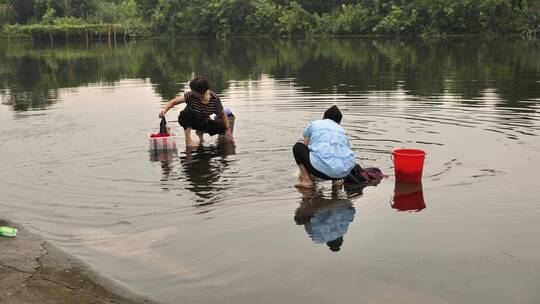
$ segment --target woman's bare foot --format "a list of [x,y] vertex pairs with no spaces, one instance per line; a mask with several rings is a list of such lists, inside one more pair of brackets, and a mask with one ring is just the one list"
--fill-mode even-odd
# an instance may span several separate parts
[[198,147],[199,147],[199,143],[195,143],[191,140],[186,140],[186,148],[189,149],[194,149]]
[[295,187],[300,188],[313,189],[314,187],[314,183],[311,181],[308,182],[308,181],[301,180],[295,184]]
[[338,180],[333,180],[332,182],[332,186],[335,187],[339,187],[343,185],[344,184],[344,180],[342,179]]
[[196,135],[199,137],[199,141],[202,142],[204,142],[204,133],[201,131],[196,131]]
[[295,185],[295,187],[299,188],[312,189],[314,188],[314,184],[311,178],[309,177],[305,177],[300,173],[298,177],[298,181]]
[[299,165],[300,173],[298,177],[298,181],[295,185],[295,187],[300,188],[312,189],[314,188],[314,184],[310,174],[307,170],[304,165],[300,164]]

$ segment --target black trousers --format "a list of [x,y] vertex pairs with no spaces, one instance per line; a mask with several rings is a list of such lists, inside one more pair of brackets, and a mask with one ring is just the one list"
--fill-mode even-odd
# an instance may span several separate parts
[[216,134],[220,134],[225,132],[226,128],[223,122],[219,120],[215,120],[209,119],[205,122],[198,120],[195,114],[191,109],[186,106],[186,108],[180,112],[178,119],[179,124],[185,129],[189,128],[206,133],[212,136]]
[[319,171],[313,167],[310,161],[309,153],[310,153],[309,149],[304,143],[298,142],[293,146],[293,153],[295,160],[298,165],[304,165],[308,171],[315,176],[322,179],[329,180],[339,180],[342,178],[334,178],[330,177]]

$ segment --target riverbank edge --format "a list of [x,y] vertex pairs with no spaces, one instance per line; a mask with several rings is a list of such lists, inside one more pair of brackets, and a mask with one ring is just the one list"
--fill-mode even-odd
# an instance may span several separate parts
[[151,37],[151,33],[149,27],[143,24],[136,23],[126,24],[113,23],[99,24],[91,24],[87,23],[77,24],[9,24],[0,26],[0,37],[36,39],[41,40],[46,40],[52,43],[56,41],[63,41],[67,42],[80,40],[89,43],[92,41],[112,41],[117,42]]
[[111,279],[99,274],[88,265],[71,255],[63,251],[37,235],[30,232],[22,225],[6,220],[0,219],[0,226],[8,226],[18,228],[18,235],[13,238],[0,236],[0,304],[39,303],[108,303],[137,304],[141,303],[150,304],[159,303],[132,291]]

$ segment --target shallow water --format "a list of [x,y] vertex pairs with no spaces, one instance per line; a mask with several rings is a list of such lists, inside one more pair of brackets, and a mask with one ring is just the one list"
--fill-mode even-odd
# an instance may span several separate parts
[[[538,43],[519,40],[450,39],[445,41],[409,41],[345,38],[312,40],[238,39],[226,42],[194,40],[135,42],[127,44],[58,45],[53,46],[11,41],[0,45],[0,166],[1,216],[20,222],[126,286],[165,303],[393,303],[540,303],[540,216],[538,179],[540,143],[540,49]],[[331,104],[337,104],[344,113],[343,123],[360,164],[379,167],[390,176],[378,185],[332,192],[329,182],[318,182],[316,191],[295,190],[296,168],[291,150],[309,120],[318,119]],[[186,82],[194,75],[206,75],[225,104],[236,113],[235,146],[219,144],[210,137],[198,151],[154,155],[148,152],[147,134],[159,126],[157,114],[165,101],[186,88]],[[390,152],[398,148],[419,148],[428,152],[422,185],[409,186],[395,183]],[[171,126],[180,131],[175,122],[179,108],[166,114]]]

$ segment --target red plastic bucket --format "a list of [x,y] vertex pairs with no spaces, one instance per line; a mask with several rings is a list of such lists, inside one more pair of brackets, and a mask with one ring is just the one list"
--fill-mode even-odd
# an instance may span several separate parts
[[394,163],[396,181],[400,182],[409,183],[416,183],[420,182],[422,178],[423,166],[426,152],[416,149],[399,149],[392,152]]

